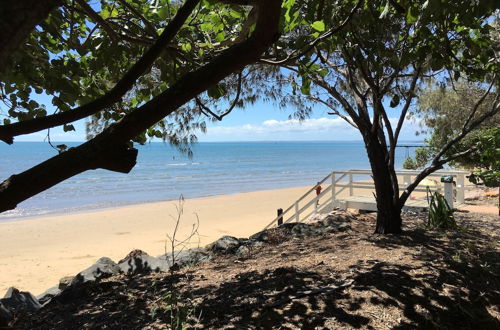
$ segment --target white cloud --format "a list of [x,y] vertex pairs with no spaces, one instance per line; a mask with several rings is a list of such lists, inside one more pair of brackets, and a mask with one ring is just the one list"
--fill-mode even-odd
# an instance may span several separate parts
[[[200,141],[242,141],[247,140],[251,141],[266,140],[357,140],[361,139],[360,133],[341,118],[331,118],[324,117],[318,118],[308,119],[301,121],[295,119],[279,121],[273,119],[267,120],[259,124],[248,124],[236,126],[217,126],[209,127],[206,135],[199,135]],[[418,123],[414,122],[406,121],[401,134],[401,140],[413,140],[417,139],[414,134],[418,127]],[[397,118],[390,118],[391,124],[395,126],[398,120]]]

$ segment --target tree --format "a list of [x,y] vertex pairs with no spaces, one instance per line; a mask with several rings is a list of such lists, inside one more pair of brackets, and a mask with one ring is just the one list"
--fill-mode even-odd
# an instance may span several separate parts
[[[417,149],[414,158],[410,160],[413,169],[424,167],[441,148],[459,133],[469,114],[469,110],[487,93],[486,87],[477,84],[460,80],[448,85],[438,85],[434,84],[425,88],[420,92],[415,109],[410,115],[420,118],[424,131],[430,135],[426,140],[426,146]],[[452,146],[446,154],[447,155],[468,150],[474,148],[472,152],[453,161],[452,165],[465,168],[483,168],[480,159],[478,141],[489,129],[500,125],[500,116],[496,115],[487,119],[463,139]],[[489,93],[476,111],[476,116],[481,116],[494,105],[495,95]]]
[[[500,101],[497,89],[500,70],[499,62],[495,52],[495,45],[490,34],[493,28],[488,22],[499,5],[491,1],[471,2],[465,1],[442,2],[436,1],[357,1],[355,6],[352,1],[341,1],[334,4],[321,1],[296,6],[297,19],[315,17],[316,21],[308,27],[300,26],[289,33],[289,40],[294,36],[295,42],[287,42],[287,37],[280,39],[273,52],[260,61],[281,67],[279,82],[290,87],[278,95],[282,102],[296,105],[298,109],[294,116],[304,118],[309,115],[315,105],[319,103],[329,108],[332,115],[339,116],[361,132],[367,151],[375,183],[377,210],[376,233],[399,233],[401,229],[401,210],[411,193],[426,176],[442,167],[448,162],[470,153],[472,149],[453,153],[452,148],[485,120],[498,114],[500,110]],[[441,81],[456,80],[461,76],[465,79],[484,83],[491,82],[484,95],[466,108],[466,119],[455,134],[435,154],[429,163],[406,189],[400,195],[397,175],[395,171],[395,152],[401,130],[423,82],[433,79]],[[493,99],[490,107],[480,115],[477,110],[491,94]],[[390,114],[398,111],[396,120],[390,119]],[[342,17],[346,18],[343,24],[337,25]],[[314,30],[313,35],[302,31]],[[300,51],[306,46],[307,52]]]
[[[241,72],[245,66],[256,61],[263,52],[278,38],[281,7],[280,0],[219,0],[209,1],[187,0],[182,4],[165,0],[151,1],[147,7],[145,1],[100,1],[100,8],[90,6],[85,0],[65,1],[45,1],[27,3],[1,1],[0,22],[10,25],[0,33],[0,78],[0,97],[9,108],[8,115],[0,129],[0,139],[12,145],[14,137],[61,125],[70,130],[73,121],[94,115],[108,118],[103,130],[88,141],[77,147],[65,151],[63,147],[58,155],[28,170],[12,176],[0,184],[0,212],[15,208],[18,203],[74,175],[90,169],[102,168],[127,174],[135,165],[137,150],[132,147],[131,141],[140,141],[149,133],[156,134],[155,125],[165,126],[164,118],[172,114],[199,94],[209,90],[233,73]],[[47,116],[44,106],[31,99],[32,91],[50,94],[59,112]],[[148,84],[156,79],[162,82],[148,91]],[[152,23],[145,14],[164,24],[159,26]],[[132,66],[126,65],[132,59],[136,60]],[[197,52],[190,52],[195,45]]]
[[499,196],[498,205],[499,209],[498,211],[500,216],[500,129],[499,126],[482,130],[481,135],[477,137],[476,141],[477,153],[477,161],[475,162],[477,166],[476,170],[469,178],[470,181],[476,184],[480,182],[489,187],[499,187]]

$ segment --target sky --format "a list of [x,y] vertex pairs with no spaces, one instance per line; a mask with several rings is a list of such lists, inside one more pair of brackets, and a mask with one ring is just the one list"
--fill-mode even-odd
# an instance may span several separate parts
[[[296,120],[289,120],[289,116],[294,109],[280,109],[273,103],[257,102],[242,109],[235,109],[220,122],[208,122],[206,135],[200,132],[197,135],[200,142],[224,142],[247,141],[361,141],[361,136],[358,131],[346,123],[343,119],[327,114],[327,109],[319,104],[314,110],[310,118],[300,122]],[[82,120],[74,124],[76,132],[63,132],[61,128],[51,129],[50,134],[51,142],[72,142],[85,141],[85,121]],[[415,132],[419,129],[418,123],[406,120],[399,141],[421,141],[423,136],[415,136]],[[47,130],[37,133],[16,137],[16,141],[44,141],[47,137]],[[49,114],[54,111],[49,97],[37,95],[39,102],[45,104]],[[399,110],[389,108],[389,115],[391,122],[396,123]]]

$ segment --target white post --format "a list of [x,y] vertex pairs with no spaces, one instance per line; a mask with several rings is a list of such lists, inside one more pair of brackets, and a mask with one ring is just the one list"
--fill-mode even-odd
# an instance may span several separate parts
[[299,201],[295,202],[295,214],[296,222],[299,222],[299,207],[298,202]]
[[349,175],[349,196],[353,196],[353,176],[350,172]]
[[335,200],[336,194],[336,177],[334,172],[332,172],[331,177],[332,177],[332,181],[331,185],[332,185],[332,208],[333,210],[336,206],[336,198]]
[[449,183],[445,182],[444,185],[444,196],[450,207],[451,208],[453,209],[453,183]]
[[456,189],[457,193],[456,196],[456,200],[458,204],[463,204],[464,202],[464,193],[465,185],[464,174],[458,174],[457,176]]
[[406,187],[410,184],[411,180],[411,176],[407,174],[405,174],[404,176],[403,174],[404,189],[406,189]]

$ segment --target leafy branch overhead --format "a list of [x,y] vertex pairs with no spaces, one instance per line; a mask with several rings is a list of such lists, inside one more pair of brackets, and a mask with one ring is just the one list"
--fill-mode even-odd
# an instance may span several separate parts
[[[104,129],[87,142],[75,148],[70,149],[20,174],[11,177],[0,185],[0,211],[12,209],[21,201],[51,186],[85,170],[100,168],[121,172],[129,172],[135,164],[137,151],[129,146],[132,140],[142,140],[148,129],[156,125],[165,125],[162,119],[172,114],[186,103],[227,77],[255,61],[278,38],[281,4],[279,0],[228,1],[231,5],[222,5],[218,2],[204,2],[198,5],[198,1],[188,0],[183,6],[176,9],[170,2],[157,3],[159,8],[170,7],[167,18],[171,18],[169,24],[157,27],[165,34],[141,58],[140,53],[144,46],[131,44],[123,40],[117,43],[105,36],[106,30],[95,31],[87,24],[79,25],[79,31],[88,38],[95,34],[97,44],[91,42],[91,52],[86,53],[81,49],[83,36],[79,35],[75,40],[71,39],[75,25],[68,24],[75,15],[82,23],[88,18],[82,13],[69,11],[65,6],[59,7],[44,21],[54,22],[44,32],[34,30],[27,43],[32,42],[41,55],[41,69],[26,72],[35,76],[44,73],[44,67],[55,74],[54,81],[61,79],[58,75],[71,78],[71,90],[60,84],[51,89],[51,81],[19,77],[23,72],[9,69],[18,68],[29,55],[23,52],[13,54],[10,66],[2,67],[2,87],[9,85],[16,88],[5,98],[16,111],[19,107],[18,96],[20,87],[26,87],[21,96],[29,99],[32,83],[41,82],[35,86],[48,94],[54,93],[53,104],[62,101],[66,105],[58,108],[62,111],[72,112],[70,106],[78,102],[86,104],[87,100],[102,96],[102,90],[108,90],[109,81],[117,81],[126,87],[115,91],[119,99],[102,113],[110,115],[111,121],[104,125]],[[244,26],[247,9],[240,8],[240,4],[252,6],[255,10],[250,19],[255,20],[253,31],[241,41],[231,46],[213,47],[219,33],[224,33],[224,38],[237,37],[239,31],[233,27]],[[109,15],[102,15],[107,6],[101,7],[101,16],[114,25],[115,20],[121,22],[123,18],[113,2],[109,2]],[[134,38],[142,37],[142,28],[147,28],[130,12],[131,17],[126,26],[135,33]],[[45,40],[47,36],[60,38],[65,48],[46,48]],[[30,111],[20,111],[30,118],[20,118],[19,128],[25,123],[38,123],[37,115],[30,116]],[[134,86],[146,86],[121,99],[123,92],[140,77]],[[168,48],[163,52],[157,50],[171,41],[173,36],[177,37],[171,53]],[[138,64],[127,72],[123,69],[132,58],[138,58]],[[193,41],[194,46],[189,53],[181,46]],[[202,22],[210,20],[218,25],[201,28]],[[49,53],[55,54],[63,52],[62,59],[49,59]],[[140,76],[151,65],[154,60],[154,65],[149,74]],[[242,12],[241,16],[235,17],[230,12]],[[21,83],[14,85],[13,81],[17,76]],[[160,15],[154,9],[150,15]],[[172,29],[171,35],[166,33],[167,29]],[[78,57],[73,50],[80,51]],[[133,28],[133,23],[139,27]]]

